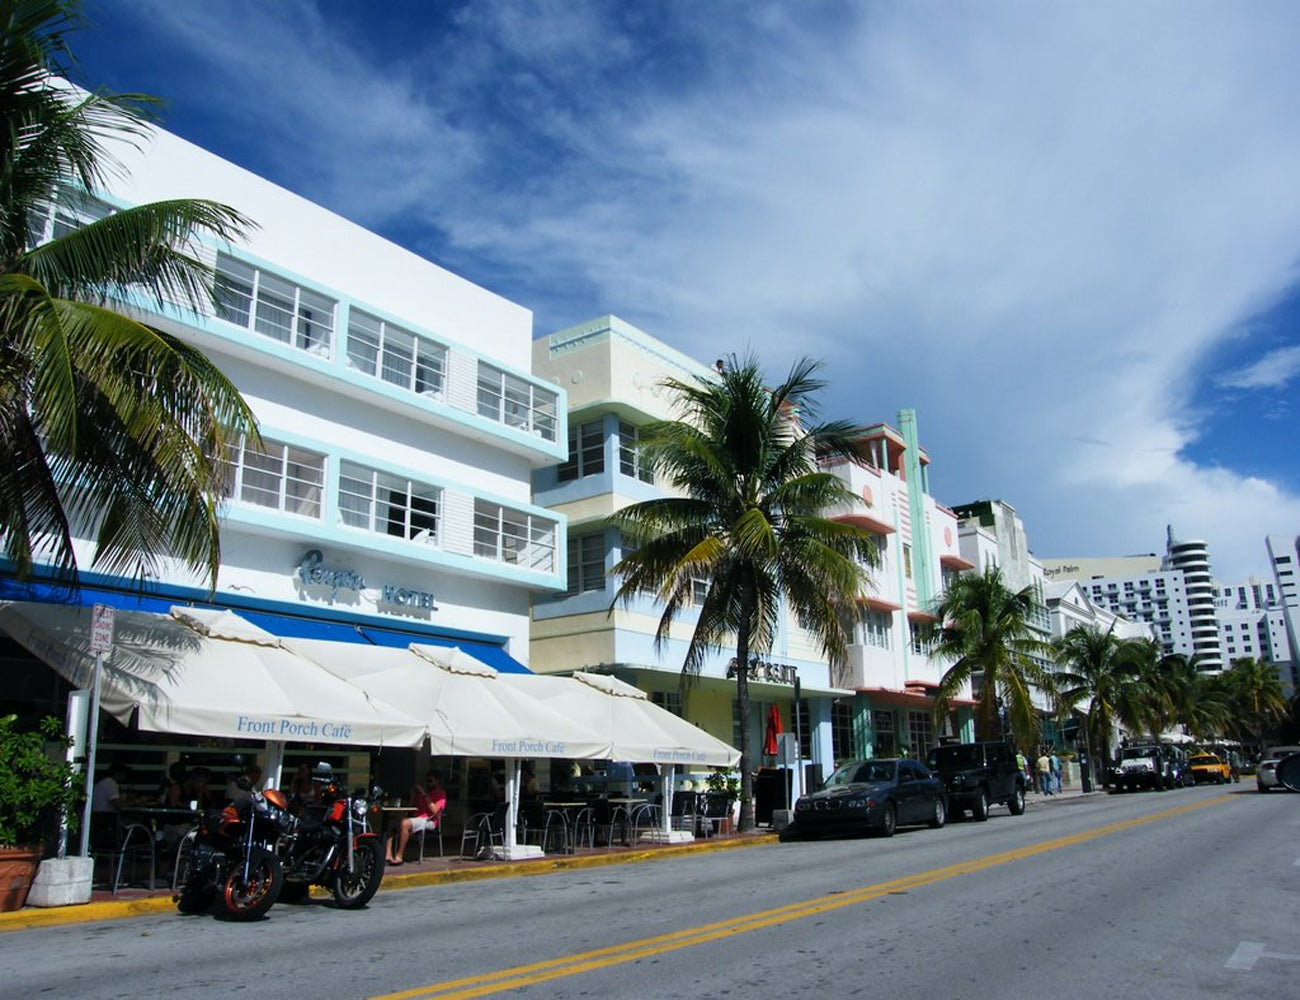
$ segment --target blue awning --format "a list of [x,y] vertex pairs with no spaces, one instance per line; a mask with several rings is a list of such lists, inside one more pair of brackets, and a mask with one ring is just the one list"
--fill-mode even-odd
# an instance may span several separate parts
[[363,620],[347,621],[301,613],[297,609],[273,610],[236,600],[217,604],[199,598],[178,588],[166,590],[160,587],[147,594],[82,585],[76,595],[70,595],[66,588],[39,582],[19,582],[9,578],[0,578],[0,600],[36,601],[87,606],[103,604],[122,610],[166,613],[171,606],[179,604],[228,609],[273,634],[287,638],[303,638],[403,648],[412,643],[458,648],[502,673],[531,674],[530,670],[514,658],[499,644],[481,641],[470,636],[413,627],[401,629],[385,623]]

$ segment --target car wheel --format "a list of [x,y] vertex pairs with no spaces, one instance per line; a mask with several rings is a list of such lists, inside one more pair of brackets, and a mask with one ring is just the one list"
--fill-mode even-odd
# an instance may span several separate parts
[[977,794],[971,809],[973,819],[978,822],[986,821],[989,817],[989,803],[987,794],[982,788]]
[[1022,815],[1025,811],[1026,803],[1025,793],[1023,788],[1017,787],[1008,803],[1008,808],[1011,815],[1016,816]]
[[934,803],[932,815],[929,821],[929,826],[934,829],[942,828],[945,824],[947,817],[947,810],[943,799],[936,799]]
[[887,838],[893,836],[896,830],[897,824],[897,818],[896,809],[893,803],[887,803],[884,810],[879,829],[880,836]]

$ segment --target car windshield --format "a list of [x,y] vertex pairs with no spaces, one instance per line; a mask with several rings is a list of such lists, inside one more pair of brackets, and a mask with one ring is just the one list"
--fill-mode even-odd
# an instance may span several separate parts
[[1145,758],[1156,755],[1157,751],[1156,748],[1148,746],[1135,746],[1126,748],[1122,752],[1121,759],[1138,759]]
[[875,760],[873,761],[854,761],[840,767],[824,782],[823,787],[828,788],[853,783],[875,783],[893,781],[895,772],[896,760]]
[[1215,756],[1206,756],[1198,756],[1191,759],[1192,766],[1217,766],[1220,762]]
[[930,768],[951,769],[978,768],[983,765],[981,747],[970,745],[953,745],[932,748],[927,755],[926,763]]

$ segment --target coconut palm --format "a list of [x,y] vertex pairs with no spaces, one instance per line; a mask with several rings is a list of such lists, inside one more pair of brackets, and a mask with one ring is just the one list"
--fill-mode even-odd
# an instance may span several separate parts
[[1017,741],[1023,747],[1038,742],[1038,712],[1033,699],[1034,688],[1050,699],[1055,697],[1054,679],[1044,661],[1052,649],[1030,625],[1036,599],[1031,586],[1013,593],[1004,583],[1000,569],[991,566],[981,574],[962,574],[952,583],[935,611],[942,625],[932,655],[952,662],[941,678],[934,705],[935,723],[947,715],[951,700],[969,683],[979,681],[975,713],[976,739],[998,739],[1005,736],[999,704],[1004,705]]
[[[656,636],[659,646],[667,641],[672,623],[692,604],[699,612],[683,661],[683,683],[699,671],[707,653],[733,642],[738,667],[771,648],[784,602],[802,627],[817,637],[833,668],[846,663],[851,609],[868,582],[865,568],[876,555],[871,536],[862,529],[828,518],[827,513],[851,508],[857,499],[838,477],[818,469],[818,457],[853,455],[852,426],[840,422],[806,425],[815,415],[815,395],[825,384],[815,376],[820,364],[806,359],[795,362],[782,385],[769,391],[754,358],[732,359],[716,377],[664,382],[679,404],[680,419],[654,423],[645,428],[643,454],[677,494],[629,505],[614,517],[632,549],[613,570],[623,578],[614,602],[626,604],[645,594],[654,594],[663,605]],[[740,731],[741,830],[753,826],[748,670],[735,670]],[[693,587],[703,579],[708,589],[701,603],[692,601]]]
[[[174,557],[214,578],[220,559],[218,513],[225,444],[238,434],[255,434],[255,419],[233,385],[197,350],[143,321],[128,302],[195,309],[211,301],[212,273],[197,257],[198,238],[237,239],[249,225],[235,210],[208,200],[177,200],[124,209],[90,222],[78,209],[119,164],[108,151],[110,141],[145,137],[151,98],[79,91],[62,82],[72,61],[65,37],[81,23],[76,0],[0,0],[0,259],[0,446],[7,459],[0,468],[0,527],[6,555],[21,578],[43,561],[63,580],[77,581],[76,535],[94,537],[94,566],[140,579],[165,557]],[[46,239],[45,228],[52,213],[59,221],[60,235]]]
[[1244,657],[1235,661],[1230,669],[1223,674],[1224,685],[1232,700],[1236,717],[1239,721],[1243,735],[1248,735],[1262,750],[1266,733],[1286,716],[1289,704],[1283,694],[1277,668],[1268,662],[1249,657]]
[[1090,752],[1100,753],[1102,762],[1111,760],[1111,739],[1118,727],[1137,728],[1144,717],[1144,688],[1140,685],[1136,667],[1125,655],[1125,644],[1109,629],[1104,631],[1077,625],[1052,643],[1058,669],[1056,674],[1059,701],[1063,710],[1070,711],[1084,703],[1085,731]]

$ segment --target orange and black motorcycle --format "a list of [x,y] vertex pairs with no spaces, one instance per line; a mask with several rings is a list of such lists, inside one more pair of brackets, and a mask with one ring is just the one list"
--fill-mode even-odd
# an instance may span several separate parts
[[265,915],[279,897],[284,884],[284,871],[280,859],[266,846],[291,826],[293,818],[285,808],[284,796],[277,791],[250,792],[223,808],[198,812],[195,827],[183,838],[178,851],[173,883],[173,899],[181,913],[213,912],[230,920],[253,920]]
[[312,884],[330,889],[337,907],[356,910],[369,902],[382,882],[385,864],[384,848],[378,836],[369,831],[367,821],[372,801],[378,798],[379,790],[374,788],[368,799],[364,788],[349,792],[335,780],[330,765],[321,763],[311,777],[318,790],[319,805],[295,804],[295,813],[273,843],[269,844],[283,866],[285,883],[279,899],[284,902],[298,902],[306,897]]

